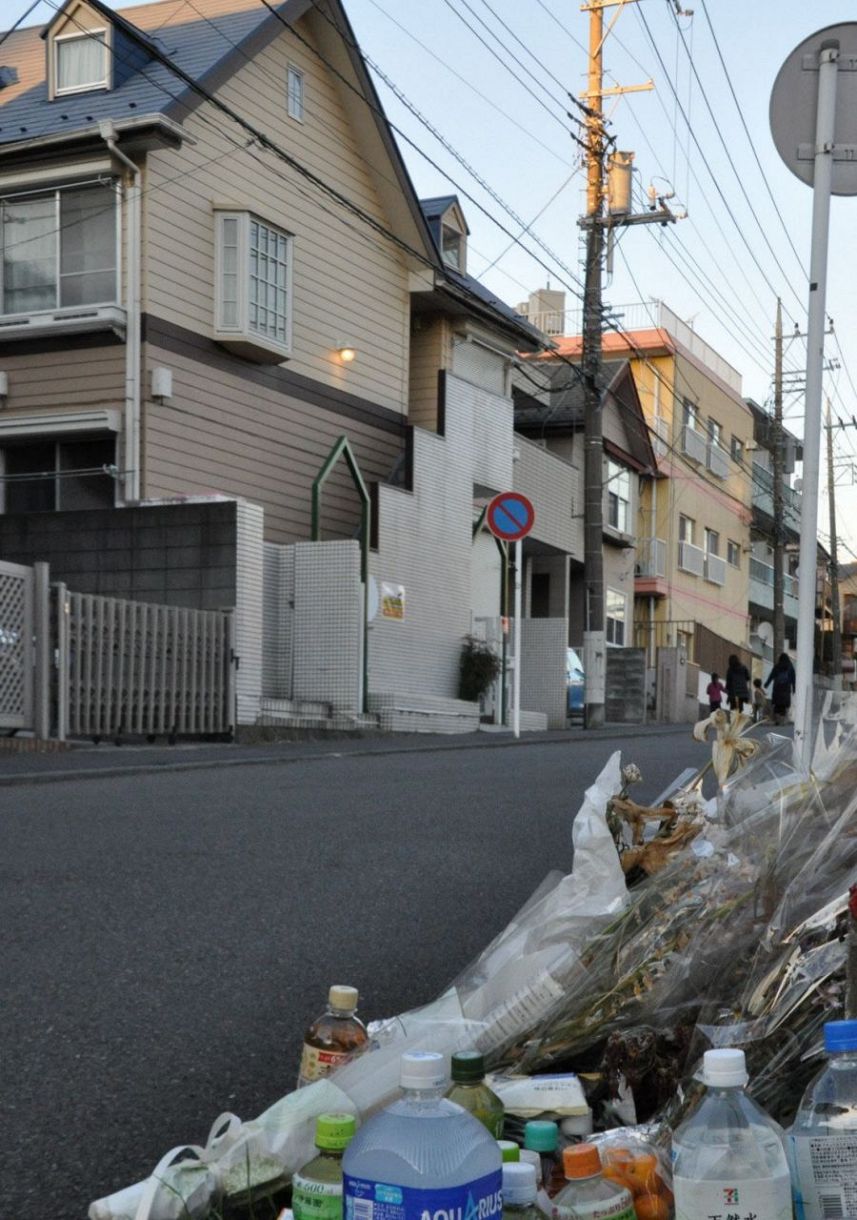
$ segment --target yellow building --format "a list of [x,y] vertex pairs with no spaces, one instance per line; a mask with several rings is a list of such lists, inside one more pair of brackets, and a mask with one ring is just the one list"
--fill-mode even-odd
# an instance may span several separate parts
[[[749,619],[748,610],[750,534],[752,515],[752,466],[749,454],[753,433],[753,416],[742,398],[740,374],[662,304],[653,325],[603,337],[605,358],[628,357],[656,452],[656,478],[641,480],[635,587],[635,643],[646,648],[653,668],[658,646],[683,645],[702,671],[723,670],[730,651],[740,652],[749,663]],[[561,355],[579,360],[582,340],[578,336],[556,340]]]

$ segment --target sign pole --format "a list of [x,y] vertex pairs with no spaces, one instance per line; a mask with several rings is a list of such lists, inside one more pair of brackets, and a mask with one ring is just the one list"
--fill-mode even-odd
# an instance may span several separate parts
[[513,734],[516,739],[520,736],[521,671],[521,639],[522,593],[522,543],[520,538],[515,541],[515,551],[514,564],[515,572],[514,595],[514,658],[513,681]]
[[834,163],[834,147],[839,43],[834,41],[823,45],[818,55],[818,104],[816,120],[807,348],[801,523],[800,540],[795,713],[795,754],[798,762],[808,771],[812,757],[813,681],[817,587],[817,533],[824,339],[830,204]]

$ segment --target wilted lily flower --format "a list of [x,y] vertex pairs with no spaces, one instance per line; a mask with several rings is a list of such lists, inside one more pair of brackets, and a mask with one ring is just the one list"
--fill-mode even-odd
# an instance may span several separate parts
[[640,769],[635,763],[629,763],[622,767],[621,775],[623,787],[627,788],[636,783],[641,782],[642,776]]
[[719,709],[695,725],[693,735],[696,740],[703,742],[707,741],[709,728],[713,728],[716,734],[712,744],[712,765],[719,784],[722,787],[735,765],[740,766],[756,754],[759,748],[759,743],[742,736],[744,730],[754,722],[750,713]]

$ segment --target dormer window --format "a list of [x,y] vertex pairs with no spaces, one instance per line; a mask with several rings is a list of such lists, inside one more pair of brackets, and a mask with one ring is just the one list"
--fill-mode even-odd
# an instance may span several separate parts
[[54,38],[55,72],[55,94],[59,96],[109,87],[109,54],[106,29],[100,29],[58,36]]
[[459,271],[464,272],[464,235],[448,224],[442,224],[442,256],[444,263]]

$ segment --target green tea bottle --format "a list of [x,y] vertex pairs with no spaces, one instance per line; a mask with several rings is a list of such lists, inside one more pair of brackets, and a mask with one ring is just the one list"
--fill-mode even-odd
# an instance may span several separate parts
[[461,1051],[453,1054],[451,1058],[451,1073],[452,1083],[446,1094],[447,1098],[461,1106],[481,1122],[496,1140],[502,1137],[505,1112],[502,1100],[484,1083],[485,1069],[483,1056],[475,1051]]
[[346,1114],[328,1114],[317,1117],[315,1143],[319,1154],[294,1174],[292,1182],[292,1210],[296,1220],[342,1220],[343,1208],[343,1180],[342,1157],[357,1128],[355,1116]]

